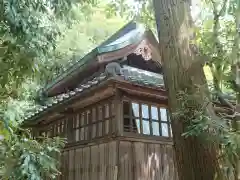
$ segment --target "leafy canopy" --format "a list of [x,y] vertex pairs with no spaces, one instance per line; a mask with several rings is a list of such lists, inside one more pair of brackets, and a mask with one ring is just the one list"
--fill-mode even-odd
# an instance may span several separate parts
[[[0,46],[0,67],[2,67],[0,74],[0,134],[2,139],[0,141],[0,177],[8,179],[42,179],[47,176],[53,179],[59,174],[57,158],[61,149],[64,145],[64,140],[57,138],[52,139],[45,137],[34,139],[27,131],[19,129],[19,125],[27,114],[34,108],[40,106],[36,101],[39,89],[42,88],[45,82],[65,70],[66,65],[72,64],[80,59],[84,54],[113,33],[122,26],[124,22],[121,18],[116,16],[106,17],[105,8],[105,3],[98,6],[92,2],[86,1],[77,4],[73,4],[69,1],[31,1],[1,0],[0,31],[1,35]],[[96,25],[103,28],[96,30]],[[102,21],[104,18],[106,22]]]

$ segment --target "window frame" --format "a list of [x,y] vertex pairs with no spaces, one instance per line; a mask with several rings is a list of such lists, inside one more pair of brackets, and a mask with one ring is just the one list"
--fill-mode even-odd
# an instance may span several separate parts
[[[152,102],[135,98],[131,98],[124,96],[122,100],[122,105],[123,113],[122,111],[123,117],[123,133],[132,134],[132,135],[141,136],[155,137],[168,138],[166,139],[172,138],[172,134],[171,123],[168,111],[168,108],[166,104]],[[135,127],[132,127],[133,122],[137,120],[138,118],[140,122],[140,134],[139,131],[133,131]],[[143,120],[144,121],[148,121],[149,123],[149,129],[150,133],[148,134],[144,134]],[[132,107],[132,103],[138,104],[139,109],[138,112],[139,116],[138,117],[132,114],[134,111]],[[161,114],[160,109],[162,108],[166,109],[167,121],[163,121],[161,117]],[[148,109],[148,118],[143,117],[142,105],[147,105]],[[129,115],[124,114],[124,103],[128,101],[129,109]],[[167,128],[168,136],[163,136],[162,129],[162,124],[166,124]],[[158,131],[159,135],[154,134],[154,130],[153,125],[154,122],[157,122],[159,126]],[[152,107],[158,108],[157,109],[157,113],[158,113],[157,117],[158,119],[153,118],[152,115]],[[128,118],[129,120],[130,127],[128,127],[124,124],[124,120],[127,121]]]
[[[67,143],[76,143],[89,141],[105,137],[111,135],[116,129],[115,124],[116,126],[115,119],[116,114],[115,109],[115,105],[114,96],[109,98],[105,99],[89,105],[83,108],[76,109],[73,113],[67,114],[63,117],[61,119],[57,119],[49,123],[44,125],[42,129],[39,131],[39,135],[42,136],[54,137],[58,136],[63,137],[67,139]],[[99,113],[98,107],[101,107],[102,111],[102,116],[100,119],[98,115]],[[93,131],[94,124],[96,129],[94,136]],[[95,109],[95,115],[93,115],[93,109]]]
[[[112,126],[116,125],[114,123],[115,116],[114,107],[114,100],[113,98],[110,98],[103,100],[90,105],[83,108],[77,109],[74,114],[75,117],[77,115],[75,114],[80,114],[85,113],[88,111],[90,112],[88,118],[85,114],[85,120],[83,126],[81,122],[79,122],[79,127],[73,127],[72,132],[73,130],[73,133],[77,132],[77,129],[79,129],[79,136],[78,141],[76,139],[76,134],[73,135],[75,140],[74,142],[89,141],[107,136],[108,136],[113,133],[114,129],[116,129]],[[84,137],[82,140],[80,135],[82,130],[84,131]],[[93,120],[93,109],[95,109],[95,115],[96,119]],[[106,108],[104,107],[108,107],[108,115],[106,118]],[[99,110],[99,106],[101,110],[101,118],[99,118],[100,111]],[[92,131],[95,126],[95,130],[97,131]],[[106,132],[106,129],[108,129],[108,132]],[[95,133],[95,135],[92,134]]]

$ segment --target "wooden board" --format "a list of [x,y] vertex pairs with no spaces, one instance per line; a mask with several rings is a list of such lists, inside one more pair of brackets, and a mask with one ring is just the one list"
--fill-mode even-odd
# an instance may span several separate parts
[[61,168],[63,175],[58,178],[61,180],[177,180],[177,172],[174,166],[174,161],[173,150],[172,145],[165,144],[131,141],[122,140],[118,141],[112,141],[107,143],[103,143],[96,145],[81,147],[74,149],[65,150],[62,155],[62,164]]
[[123,141],[121,141],[119,147],[119,174],[119,180],[132,180],[133,178],[133,174],[132,169],[133,171],[132,164],[133,166],[132,157],[132,149],[131,142]]
[[91,158],[90,171],[90,175],[91,179],[93,179],[94,180],[99,178],[99,173],[98,169],[99,163],[99,146],[96,145],[94,146],[89,147],[91,148]]
[[177,174],[174,165],[173,150],[171,145],[154,144],[152,143],[136,142],[120,141],[119,158],[120,162],[119,167],[119,180],[177,180]]
[[107,165],[107,179],[110,180],[116,180],[117,174],[116,163],[117,155],[116,142],[115,141],[108,143],[108,145],[106,151],[106,152],[108,155],[106,159]]
[[105,150],[106,144],[100,144],[99,147],[99,180],[105,180],[106,178],[106,167],[105,160],[105,156],[107,156],[109,155],[105,153]]
[[64,158],[63,162],[64,160],[63,167],[64,171],[63,169],[63,174],[62,178],[63,180],[67,180],[68,176],[68,167],[69,169],[68,162],[68,151],[65,151],[63,154],[63,160]]
[[117,144],[114,140],[112,142],[89,146],[73,149],[65,150],[62,155],[62,163],[61,170],[63,174],[60,178],[62,180],[116,180],[117,154]]
[[133,147],[134,149],[135,160],[134,163],[135,174],[136,180],[141,180],[145,178],[146,177],[144,173],[145,173],[144,170],[144,143],[139,142],[135,142]]
[[75,178],[77,179],[81,179],[81,167],[82,169],[81,163],[82,149],[78,148],[80,149],[76,149],[75,153],[76,151],[75,158],[75,169],[76,167],[75,172]]
[[75,168],[75,156],[74,158],[75,154],[75,150],[69,150],[69,162],[68,160],[69,164],[69,168],[68,179],[70,180],[71,179],[75,179],[74,176],[76,175],[74,174]]

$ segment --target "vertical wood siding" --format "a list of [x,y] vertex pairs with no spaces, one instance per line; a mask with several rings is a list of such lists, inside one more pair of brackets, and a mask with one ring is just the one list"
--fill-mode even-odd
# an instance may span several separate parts
[[61,180],[114,180],[115,175],[115,171],[117,164],[117,141],[111,141],[113,142],[106,143],[74,149],[70,150],[66,150],[62,153],[61,162],[61,170],[62,174],[56,179]]
[[61,167],[62,175],[58,177],[58,180],[177,180],[177,175],[175,167],[174,169],[173,156],[173,150],[171,145],[157,144],[140,142],[120,141],[111,141],[113,142],[104,143],[97,145],[88,146],[70,150],[65,150],[62,154],[61,161],[62,165]]
[[120,163],[119,169],[120,173],[119,176],[119,180],[177,180],[177,175],[176,170],[174,167],[173,150],[171,145],[167,145],[155,144],[139,142],[134,142],[120,141],[119,157]]

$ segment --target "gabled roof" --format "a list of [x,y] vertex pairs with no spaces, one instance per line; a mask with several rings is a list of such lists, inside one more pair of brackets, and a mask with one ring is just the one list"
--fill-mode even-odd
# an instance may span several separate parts
[[[50,98],[50,100],[46,105],[41,107],[34,112],[29,114],[25,119],[25,120],[29,122],[29,120],[38,120],[39,116],[43,115],[57,106],[72,99],[80,94],[90,90],[92,88],[97,86],[103,82],[104,81],[108,80],[111,76],[109,77],[104,74],[106,73],[101,73],[101,74],[93,78],[87,82],[83,84],[79,84],[77,88],[76,88],[72,91],[64,93],[60,95]],[[164,90],[165,88],[164,84],[163,75],[154,73],[147,71],[135,68],[129,66],[125,66],[122,68],[122,72],[121,76],[123,80],[130,82],[133,84],[140,85],[148,87],[159,88]]]
[[54,91],[54,90],[57,86],[65,81],[68,81],[72,77],[80,72],[85,68],[91,63],[97,62],[96,57],[101,54],[116,51],[133,44],[139,43],[144,38],[144,34],[146,30],[143,25],[135,23],[134,21],[131,21],[100,45],[98,46],[85,56],[72,66],[69,68],[54,80],[46,86],[44,90],[45,94],[52,94],[49,92]]

